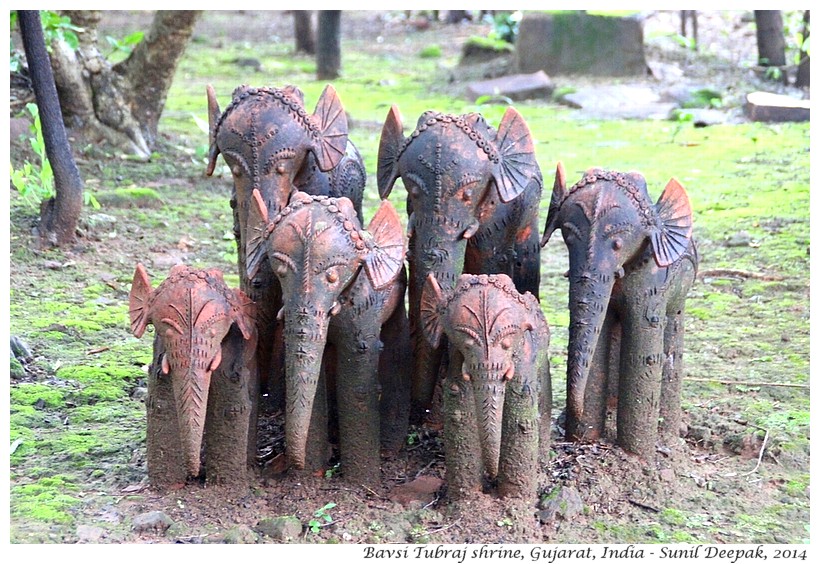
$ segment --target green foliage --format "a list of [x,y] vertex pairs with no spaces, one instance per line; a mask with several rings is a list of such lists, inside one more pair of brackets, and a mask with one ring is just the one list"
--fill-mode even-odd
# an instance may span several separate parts
[[112,52],[108,56],[109,60],[114,55],[121,55],[126,57],[131,54],[135,46],[141,42],[144,36],[144,32],[138,31],[130,34],[121,40],[119,40],[112,36],[108,35],[105,38],[106,40],[112,48]]
[[419,53],[419,57],[424,58],[437,58],[442,56],[442,50],[440,46],[436,44],[432,44],[424,47]]
[[320,528],[334,522],[328,511],[337,505],[333,502],[329,502],[314,512],[314,518],[308,522],[308,526],[311,532],[315,534],[319,532]]
[[491,39],[502,41],[510,44],[514,44],[518,35],[519,26],[522,16],[522,11],[516,11],[508,12],[506,11],[500,11],[493,16],[493,27],[487,36]]
[[39,159],[39,163],[32,163],[27,160],[21,169],[15,169],[12,164],[10,168],[11,181],[26,202],[32,207],[39,207],[41,201],[46,200],[54,196],[54,181],[52,169],[46,153],[46,150],[38,108],[35,103],[27,103],[26,108],[35,120],[30,128],[33,135],[29,140],[34,151]]
[[723,104],[721,93],[708,88],[704,88],[693,91],[689,98],[681,104],[681,108],[720,108]]
[[83,31],[82,28],[73,25],[69,17],[60,15],[53,11],[43,10],[40,14],[47,48],[50,52],[52,42],[57,41],[64,41],[72,50],[76,50],[79,46],[79,39],[76,32]]

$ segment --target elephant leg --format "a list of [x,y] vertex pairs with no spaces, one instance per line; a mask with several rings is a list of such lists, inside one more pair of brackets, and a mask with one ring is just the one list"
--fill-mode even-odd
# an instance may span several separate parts
[[546,346],[537,351],[536,366],[540,386],[539,399],[539,459],[545,464],[549,461],[551,440],[552,393],[551,378],[551,369],[549,355]]
[[461,370],[464,358],[459,351],[451,350],[448,375],[442,387],[444,445],[448,496],[453,499],[461,499],[470,497],[481,491],[483,470],[480,442],[478,431],[472,385],[461,378]]
[[507,385],[504,404],[498,483],[499,493],[502,497],[527,497],[535,494],[537,486],[540,428],[539,400],[540,384],[537,364],[529,363],[525,365],[517,362],[516,375]]
[[664,330],[663,323],[649,324],[646,320],[644,314],[646,307],[630,307],[623,321],[617,425],[618,423],[618,444],[627,451],[649,460],[654,456],[658,431],[659,406],[663,357],[663,340]]
[[148,392],[146,402],[147,423],[146,450],[147,471],[150,483],[156,487],[166,487],[177,484],[184,484],[187,476],[186,466],[179,432],[177,411],[170,377],[161,373],[161,357],[165,351],[160,339],[155,336],[153,361],[150,367],[148,377]]
[[383,349],[379,357],[379,381],[381,388],[380,413],[381,427],[380,431],[382,448],[392,453],[399,452],[406,439],[409,421],[412,362],[408,320],[403,299],[399,301],[391,315],[382,327],[380,339],[383,344]]
[[682,416],[680,403],[682,378],[684,373],[683,355],[684,337],[684,313],[682,308],[667,318],[667,323],[664,333],[664,346],[659,417],[660,421],[659,431],[661,440],[668,445],[674,445],[680,443],[680,429]]
[[247,479],[248,432],[252,406],[249,396],[250,372],[244,364],[243,337],[235,326],[224,339],[222,349],[222,359],[219,367],[213,372],[208,401],[204,442],[205,446],[206,481],[210,484],[216,485],[245,483]]
[[576,440],[597,441],[604,435],[608,391],[609,361],[611,342],[611,331],[615,321],[613,312],[608,310],[602,325],[595,350],[591,359],[588,379],[585,387],[583,415],[579,421],[567,417],[567,436]]
[[370,485],[377,484],[380,479],[380,459],[379,455],[380,433],[378,374],[379,356],[381,344],[377,335],[356,338],[354,331],[350,331],[336,342],[338,354],[338,375],[336,389],[339,409],[338,414],[342,473],[346,481]]

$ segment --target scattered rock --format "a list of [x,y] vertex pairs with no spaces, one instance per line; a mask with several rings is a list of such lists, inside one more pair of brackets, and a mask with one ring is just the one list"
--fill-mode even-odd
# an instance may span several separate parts
[[47,260],[43,261],[43,267],[48,269],[55,270],[60,270],[63,268],[63,264],[59,261],[51,260]]
[[30,361],[33,357],[33,356],[27,344],[23,340],[16,336],[12,335],[10,338],[10,345],[11,351],[14,357],[24,362]]
[[585,115],[602,118],[667,119],[671,112],[677,107],[676,103],[662,101],[661,97],[651,88],[646,86],[621,84],[617,85],[602,85],[584,88],[564,95],[560,101],[571,107],[583,110]]
[[208,543],[234,544],[258,544],[259,538],[256,532],[246,525],[238,525],[222,533],[209,538]]
[[484,63],[491,60],[514,53],[514,48],[512,44],[501,41],[491,40],[485,37],[470,37],[464,44],[462,48],[462,53],[460,61],[461,65],[480,63]]
[[537,514],[539,521],[543,524],[553,523],[558,517],[567,520],[583,512],[583,502],[577,490],[571,487],[562,487],[557,496],[543,501],[538,504],[543,508]]
[[146,387],[136,387],[131,391],[130,397],[136,401],[144,402],[146,401],[148,392]]
[[572,74],[581,74],[597,76],[647,76],[648,68],[644,52],[643,23],[639,17],[617,17],[592,15],[579,11],[570,11],[554,13],[540,13],[532,11],[525,14],[520,23],[516,47],[517,66],[520,72],[546,71],[549,75]]
[[11,142],[16,141],[22,138],[24,139],[31,136],[30,126],[32,125],[30,120],[27,118],[21,118],[11,117],[9,121],[9,135]]
[[437,492],[443,484],[443,480],[433,476],[421,476],[410,482],[398,485],[390,492],[389,499],[402,505],[407,507],[414,503],[424,505],[428,504],[434,500]]
[[76,530],[76,534],[78,538],[78,543],[98,543],[106,534],[106,530],[100,527],[85,525],[79,525]]
[[502,96],[516,101],[534,98],[549,98],[555,89],[551,80],[542,70],[530,74],[520,74],[504,76],[494,79],[471,83],[467,88],[467,96],[474,101],[483,96]]
[[115,228],[117,221],[117,217],[107,214],[101,213],[97,213],[89,216],[86,221],[88,227],[98,231],[109,231]]
[[163,207],[164,203],[157,191],[150,188],[132,187],[121,188],[111,191],[97,193],[95,196],[99,203],[104,206],[114,208],[145,208],[158,209]]
[[155,533],[164,534],[173,524],[173,520],[162,511],[152,511],[135,516],[132,522],[132,527],[135,532],[140,533]]
[[256,527],[258,532],[267,536],[278,542],[285,542],[289,540],[296,539],[302,534],[302,524],[299,519],[293,516],[281,516],[273,518],[266,518],[259,521]]
[[799,100],[788,96],[759,91],[747,94],[744,112],[751,121],[772,122],[804,122],[810,120],[810,100]]
[[725,242],[725,247],[744,247],[750,245],[752,240],[751,236],[748,232],[744,231],[740,231],[729,237]]
[[670,482],[670,483],[675,481],[675,473],[673,469],[669,468],[664,468],[659,471],[659,476],[662,481],[666,482]]
[[26,375],[25,369],[22,363],[12,354],[10,357],[10,378],[16,380],[23,379]]

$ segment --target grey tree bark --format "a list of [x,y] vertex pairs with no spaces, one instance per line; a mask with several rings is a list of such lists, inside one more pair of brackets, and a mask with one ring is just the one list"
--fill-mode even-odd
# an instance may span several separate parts
[[42,203],[39,229],[41,246],[63,246],[73,242],[83,203],[83,182],[72,155],[61,114],[60,104],[45,43],[39,12],[35,10],[19,10],[18,15],[20,28],[33,88],[37,102],[46,152],[54,174],[55,196]]
[[801,47],[800,60],[798,67],[797,74],[795,82],[795,86],[800,87],[810,87],[810,56],[806,50],[807,40],[810,34],[810,11],[806,10],[804,13],[802,33],[804,40],[803,46]]
[[315,39],[315,35],[313,27],[313,11],[307,10],[293,10],[294,22],[295,51],[306,53],[312,55],[316,53]]
[[158,11],[148,32],[126,60],[116,65],[111,65],[99,51],[97,28],[101,18],[101,11],[64,11],[71,19],[72,23],[83,29],[77,33],[80,45],[75,52],[63,42],[57,41],[52,46],[52,66],[63,110],[63,117],[69,127],[78,128],[91,138],[104,139],[122,151],[145,159],[149,158],[156,139],[158,122],[178,64],[188,43],[200,11]]
[[339,77],[341,65],[341,10],[320,10],[318,17],[318,36],[316,57],[317,67],[317,80],[331,80]]
[[[778,67],[782,69],[786,65],[785,52],[785,40],[782,16],[780,10],[755,10],[756,33],[758,50],[758,64],[765,67]],[[781,79],[785,80],[786,76],[784,72]]]

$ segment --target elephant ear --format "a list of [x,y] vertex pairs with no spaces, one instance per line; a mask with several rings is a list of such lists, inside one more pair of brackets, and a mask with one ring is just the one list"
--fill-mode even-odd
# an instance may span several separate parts
[[374,289],[381,289],[393,281],[401,269],[404,261],[405,249],[404,234],[397,211],[389,201],[383,199],[379,208],[368,226],[368,232],[373,236],[373,247],[364,259],[365,270]]
[[655,206],[657,217],[657,226],[650,234],[650,238],[656,263],[661,267],[666,267],[678,260],[688,248],[691,237],[693,224],[691,205],[687,194],[683,187],[676,179],[672,178],[668,183]]
[[216,142],[216,125],[221,115],[221,112],[216,98],[215,91],[212,85],[208,84],[206,87],[206,92],[208,104],[209,132],[209,142],[208,163],[206,171],[206,176],[211,176],[215,170],[216,160],[220,152]]
[[255,277],[267,252],[264,243],[264,236],[269,220],[267,207],[263,200],[259,191],[255,188],[252,194],[247,222],[245,247],[246,261],[246,274],[251,280]]
[[316,157],[320,170],[327,171],[337,166],[345,154],[348,140],[348,126],[346,114],[337,93],[332,85],[327,85],[321,95],[313,115],[312,119],[318,128],[319,134],[314,140],[313,151]]
[[522,116],[513,107],[508,107],[500,123],[496,137],[496,149],[499,155],[499,161],[494,168],[493,175],[502,202],[508,202],[519,196],[533,178],[539,174],[540,170],[535,156],[531,133]]
[[554,184],[547,218],[544,231],[541,241],[541,247],[546,245],[552,234],[557,227],[557,218],[559,210],[568,193],[566,182],[566,174],[563,164],[559,160],[556,169]]
[[138,262],[134,275],[129,297],[129,310],[131,331],[137,338],[141,338],[147,326],[150,322],[148,303],[153,294],[153,289],[147,273],[143,265]]
[[422,291],[420,306],[420,315],[422,332],[429,343],[435,348],[439,346],[444,327],[442,317],[445,313],[446,305],[446,299],[438,282],[433,273],[429,273]]
[[232,318],[240,330],[245,340],[250,340],[254,335],[256,316],[256,304],[239,289],[234,289],[231,294]]
[[389,111],[382,129],[378,150],[377,183],[380,197],[384,199],[388,197],[396,180],[399,176],[398,161],[404,140],[402,122],[397,105],[392,105]]

